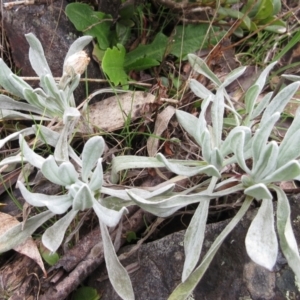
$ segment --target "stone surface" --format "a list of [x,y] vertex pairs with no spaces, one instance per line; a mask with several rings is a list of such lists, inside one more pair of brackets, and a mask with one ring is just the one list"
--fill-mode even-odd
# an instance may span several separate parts
[[[287,265],[285,260],[280,252],[273,273],[252,262],[246,252],[244,241],[247,230],[251,221],[255,215],[254,209],[248,213],[228,237],[217,253],[208,270],[194,291],[192,299],[205,299],[209,300],[222,299],[238,299],[242,300],[251,299],[255,300],[272,299],[300,299],[300,294],[295,282],[294,274]],[[133,270],[130,275],[137,300],[165,300],[180,282],[184,259],[183,240],[185,231],[177,232],[159,240],[143,245],[135,254],[124,261],[124,265]],[[120,299],[113,290],[106,276],[105,267],[101,267],[91,275],[88,285],[96,288],[101,295],[101,300],[116,300]],[[206,252],[213,241],[229,221],[224,221],[207,225],[206,236],[204,244],[204,252]],[[296,237],[299,243],[299,222],[300,211],[299,198],[293,196],[290,200],[292,208],[292,219]],[[123,252],[130,251],[126,247]]]

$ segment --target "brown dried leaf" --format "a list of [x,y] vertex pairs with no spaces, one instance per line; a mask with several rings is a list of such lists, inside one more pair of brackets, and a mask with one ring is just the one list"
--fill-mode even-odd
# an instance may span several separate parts
[[[31,237],[28,238],[28,239],[14,248],[14,250],[22,254],[27,256],[33,260],[39,265],[43,272],[45,276],[46,277],[47,277],[47,273],[44,266],[41,256],[35,243]],[[14,226],[20,223],[19,222],[19,221],[15,218],[7,214],[3,213],[0,212],[0,235],[4,234],[5,232]]]
[[89,106],[88,117],[89,122],[96,126],[105,131],[113,131],[124,127],[126,121],[128,117],[133,121],[143,116],[143,106],[151,104],[155,102],[155,96],[149,93],[145,93],[140,91],[136,91],[138,92],[130,93],[118,94],[114,96],[93,104]]
[[161,135],[167,128],[170,120],[175,113],[175,108],[172,106],[167,106],[157,117],[154,130],[154,137],[150,137],[147,142],[147,147],[148,155],[151,157],[155,156],[157,152],[158,148],[159,140],[157,137],[161,136]]

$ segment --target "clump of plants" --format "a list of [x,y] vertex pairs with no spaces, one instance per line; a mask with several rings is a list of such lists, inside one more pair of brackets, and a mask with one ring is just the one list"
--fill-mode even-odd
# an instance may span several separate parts
[[[198,206],[186,231],[184,240],[185,260],[182,276],[182,282],[174,291],[168,299],[186,299],[200,281],[221,244],[245,214],[254,200],[260,201],[260,207],[248,230],[245,241],[247,253],[253,261],[271,270],[275,265],[279,245],[289,265],[299,280],[300,276],[300,258],[290,219],[290,207],[287,197],[277,183],[300,178],[299,148],[300,136],[300,110],[298,109],[294,119],[280,144],[272,139],[271,135],[285,107],[299,88],[300,81],[292,82],[273,97],[273,92],[265,94],[259,102],[259,97],[262,93],[269,73],[276,63],[267,66],[256,81],[247,91],[244,96],[244,112],[239,110],[228,94],[226,88],[244,73],[245,68],[241,67],[229,73],[222,83],[201,58],[193,54],[188,55],[189,62],[196,72],[208,78],[215,85],[215,93],[209,90],[195,79],[190,79],[190,88],[202,101],[199,117],[180,110],[175,111],[177,119],[183,128],[197,143],[201,152],[201,160],[183,160],[169,159],[160,153],[153,157],[123,156],[114,157],[111,164],[111,169],[103,170],[102,157],[106,141],[100,136],[91,137],[86,141],[81,153],[77,154],[72,147],[72,137],[71,132],[80,116],[81,112],[75,108],[72,94],[81,72],[77,72],[75,67],[67,68],[65,63],[63,79],[57,84],[49,72],[41,46],[34,36],[29,34],[31,61],[36,66],[36,59],[40,62],[36,68],[43,84],[43,89],[32,90],[29,86],[5,68],[0,77],[0,84],[21,98],[27,100],[28,104],[22,103],[19,109],[31,108],[35,110],[38,116],[36,120],[48,122],[58,118],[63,121],[61,131],[57,132],[45,126],[35,124],[32,130],[13,133],[13,138],[19,139],[20,154],[3,160],[0,165],[20,163],[23,168],[26,162],[37,168],[47,180],[64,187],[65,194],[59,196],[32,193],[26,182],[19,181],[18,186],[25,200],[31,205],[47,209],[8,230],[0,236],[0,252],[11,249],[31,235],[44,223],[55,215],[61,215],[61,218],[43,233],[42,242],[50,251],[55,252],[63,241],[66,230],[73,219],[82,210],[93,209],[99,220],[106,264],[110,281],[121,299],[134,299],[134,294],[128,274],[117,258],[107,227],[113,227],[118,224],[129,205],[136,205],[157,216],[165,217],[190,204],[197,203]],[[186,192],[173,192],[174,184],[168,184],[151,192],[139,188],[123,189],[107,188],[104,177],[110,175],[111,182],[118,184],[120,171],[136,168],[168,168],[174,174],[190,177],[200,174],[206,174],[206,181],[192,187]],[[209,208],[210,200],[232,194],[243,192],[239,200],[243,205],[214,242],[200,263],[198,263],[204,239],[204,234]],[[54,147],[54,153],[47,153],[42,156],[34,151],[33,144],[29,145],[24,136],[33,133],[43,143]],[[76,41],[71,47],[65,62],[80,57],[86,59],[81,51],[91,38],[85,37]],[[225,116],[230,116],[232,125],[225,138],[223,128]],[[223,176],[233,164],[240,171],[233,177]],[[10,109],[18,110],[14,101],[2,95],[0,99],[4,103],[10,103]],[[271,192],[275,192],[277,201],[276,218],[274,218],[273,197]],[[207,114],[210,114],[211,124],[207,123]],[[0,103],[0,107],[3,111],[6,107]],[[43,111],[40,101],[44,101]],[[277,228],[278,236],[275,231],[275,223]]]

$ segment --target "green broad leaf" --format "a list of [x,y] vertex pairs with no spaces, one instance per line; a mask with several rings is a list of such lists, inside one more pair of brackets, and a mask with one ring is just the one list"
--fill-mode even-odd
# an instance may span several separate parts
[[127,75],[125,72],[124,67],[125,57],[126,51],[123,45],[119,44],[118,45],[113,47],[114,48],[108,48],[105,53],[102,62],[102,68],[105,73],[106,73],[110,80],[115,86],[120,84],[121,85],[126,85],[127,83]]
[[257,12],[253,19],[256,20],[263,20],[273,15],[273,11],[274,9],[273,5],[272,0],[260,0],[260,4]]
[[133,241],[137,240],[137,236],[135,232],[131,231],[127,231],[129,232],[126,232],[126,241],[129,243]]
[[5,252],[12,249],[23,242],[29,237],[43,224],[55,215],[50,211],[48,210],[28,219],[26,222],[24,227],[23,228],[24,223],[20,223],[10,229],[0,236],[0,253]]
[[101,298],[102,297],[98,294],[97,290],[91,287],[88,287],[84,286],[79,288],[72,294],[72,299],[75,300],[100,300]]
[[169,170],[179,175],[187,176],[189,177],[193,176],[197,174],[206,174],[209,176],[214,176],[219,178],[220,174],[216,167],[212,165],[201,166],[195,167],[184,166],[179,164],[173,163],[166,159],[163,154],[159,153],[156,156],[157,160],[161,161]]
[[291,223],[291,219],[290,217],[291,211],[290,207],[289,202],[283,190],[276,186],[272,186],[272,189],[276,190],[278,202],[277,207],[277,228],[279,239],[281,249],[284,255],[287,260],[288,264],[295,274],[299,281],[300,275],[300,259],[299,252],[296,239],[295,238]]
[[126,270],[119,261],[117,256],[106,225],[100,220],[100,225],[102,240],[103,244],[104,256],[109,279],[113,287],[116,292],[122,299],[127,300],[134,300],[135,298],[130,278]]
[[263,199],[260,207],[248,230],[245,241],[247,253],[254,262],[266,268],[271,271],[275,265],[278,253],[278,243],[276,234],[274,226],[274,220],[273,205],[271,200]]
[[46,59],[45,56],[43,48],[40,42],[36,37],[34,34],[30,33],[29,34],[25,34],[25,36],[30,46],[29,51],[29,58],[31,65],[33,69],[39,77],[40,77],[47,74],[52,75],[52,74]]
[[74,25],[78,31],[82,31],[85,35],[89,35],[97,39],[98,44],[101,49],[107,49],[110,45],[109,37],[110,35],[110,27],[113,20],[112,17],[101,12],[94,11],[90,5],[82,3],[71,3],[66,6],[65,12],[67,16]]
[[281,13],[282,3],[281,5],[281,0],[272,0],[273,8],[273,14],[275,15],[279,13],[280,11]]
[[284,24],[275,24],[273,25],[272,25],[265,27],[265,30],[268,31],[280,34],[282,34],[286,32],[286,26],[288,25]]
[[130,70],[133,70],[138,71],[148,69],[152,67],[160,65],[160,62],[155,59],[147,57],[145,57],[137,60],[133,63],[130,66]]
[[262,183],[258,183],[249,187],[244,190],[244,194],[245,194],[254,198],[257,200],[265,199],[266,200],[271,200],[273,199],[272,195],[266,185]]
[[167,52],[179,58],[185,57],[187,54],[192,53],[200,49],[208,47],[208,42],[209,30],[210,28],[208,24],[189,24],[187,25],[179,25],[175,27],[174,31],[174,35],[171,36],[171,40],[167,48]]
[[124,24],[121,22],[117,22],[116,24],[116,28],[117,40],[116,44],[119,43],[123,45],[127,45],[126,44],[130,37],[131,31],[131,27]]
[[244,14],[240,11],[233,9],[220,6],[218,9],[218,14],[229,17],[234,18],[240,20],[242,19],[242,24],[243,28],[245,28],[249,30],[251,27],[251,20],[248,16]]
[[72,204],[72,198],[68,195],[47,195],[39,193],[33,193],[29,192],[25,186],[19,181],[18,180],[18,185],[21,193],[25,200],[30,204],[34,206],[39,207],[47,206],[48,209],[52,212],[56,214],[62,214],[66,212]]
[[41,243],[39,247],[39,251],[43,259],[48,265],[53,266],[57,263],[60,258],[57,252],[53,253],[51,252]]
[[102,155],[104,151],[105,144],[104,139],[100,136],[95,136],[87,140],[84,146],[82,154],[82,170],[81,174],[82,176],[82,180],[87,183],[89,178],[92,173],[91,172],[92,170],[96,165],[99,159]]
[[94,197],[92,192],[87,184],[83,184],[83,185],[79,187],[79,189],[76,193],[73,200],[73,209],[77,211],[83,211],[92,207],[94,203]]
[[216,239],[213,243],[200,264],[190,275],[184,282],[179,284],[169,297],[168,300],[183,300],[187,299],[189,295],[190,295],[204,275],[215,255],[222,244],[226,238],[235,227],[238,223],[243,217],[249,208],[253,198],[247,197],[243,203],[240,209],[234,217],[221,233]]
[[63,240],[66,231],[72,221],[75,217],[78,212],[78,211],[72,209],[63,217],[54,223],[51,227],[47,228],[42,237],[42,242],[46,248],[50,250],[53,253],[57,251]]
[[184,244],[185,258],[183,270],[182,275],[182,282],[184,282],[192,272],[198,263],[201,252],[204,239],[207,219],[209,208],[210,201],[200,201],[198,206],[186,231],[184,238]]
[[124,67],[126,71],[133,70],[133,66],[134,66],[136,61],[142,58],[148,57],[147,58],[160,62],[161,62],[164,56],[168,42],[168,38],[162,33],[158,33],[151,44],[144,45],[140,44],[137,48],[130,52],[126,54],[125,59]]

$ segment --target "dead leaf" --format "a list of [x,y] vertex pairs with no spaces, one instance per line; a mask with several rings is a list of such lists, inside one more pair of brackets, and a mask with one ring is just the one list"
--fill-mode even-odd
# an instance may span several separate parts
[[[38,250],[37,246],[31,237],[30,237],[22,243],[15,247],[14,250],[22,254],[27,256],[33,260],[39,265],[43,272],[45,276],[46,277],[47,277],[47,273],[44,266],[41,256]],[[4,234],[5,232],[14,226],[20,223],[17,219],[7,214],[3,213],[0,212],[0,235]]]
[[154,130],[153,135],[155,136],[149,138],[147,142],[147,147],[148,155],[151,157],[155,156],[157,152],[158,148],[159,141],[158,137],[160,137],[163,132],[167,129],[170,119],[171,119],[175,112],[175,108],[172,106],[167,106],[162,112],[158,114],[156,121]]
[[146,93],[139,91],[133,93],[129,93],[119,94],[96,103],[89,105],[88,112],[88,120],[92,125],[96,126],[105,131],[114,131],[123,127],[124,127],[125,123],[128,118],[133,121],[139,118],[143,117],[143,106],[151,104],[155,102],[155,96],[149,93]]

